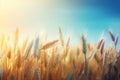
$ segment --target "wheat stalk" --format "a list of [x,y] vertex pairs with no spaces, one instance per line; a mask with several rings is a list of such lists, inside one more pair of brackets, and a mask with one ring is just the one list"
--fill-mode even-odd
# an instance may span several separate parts
[[82,42],[82,50],[85,55],[86,55],[87,50],[86,41],[84,37],[84,36],[83,34],[81,38]]
[[27,57],[28,57],[31,50],[32,49],[33,41],[31,41],[27,48],[25,52],[24,58],[27,59]]
[[103,43],[104,39],[102,39],[98,42],[97,49],[99,49],[100,48],[102,43]]
[[103,65],[104,67],[107,61],[107,57],[106,52],[104,52],[103,57]]
[[47,49],[51,47],[56,43],[58,42],[58,40],[54,40],[50,42],[49,42],[44,45],[43,46],[41,49]]
[[36,58],[38,56],[39,48],[39,37],[37,37],[35,41],[34,50],[34,57]]
[[62,46],[64,46],[64,42],[61,29],[59,26],[59,35],[60,41]]
[[76,51],[77,55],[76,54],[77,58],[77,60],[80,54],[80,51],[78,47],[77,49],[77,53]]
[[115,43],[115,48],[117,46],[118,42],[118,37],[117,35]]
[[115,41],[115,38],[112,32],[110,31],[109,30],[109,34],[113,42]]
[[16,47],[18,43],[19,31],[19,30],[20,29],[16,28],[15,34],[14,47],[14,52],[16,49]]
[[66,47],[68,47],[70,42],[70,38],[69,36],[67,42]]
[[18,70],[20,68],[21,64],[21,57],[20,50],[18,48],[17,55],[16,63]]
[[84,74],[85,74],[87,78],[89,73],[88,65],[88,61],[86,56],[87,52],[86,39],[85,40],[84,36],[83,34],[81,38],[82,42],[82,52],[84,53],[85,63],[85,70]]
[[91,52],[91,53],[87,59],[89,61],[94,57],[95,53],[96,52]]
[[24,53],[26,47],[28,42],[28,38],[27,37],[24,41],[21,49],[21,53]]
[[104,39],[101,45],[101,48],[100,51],[102,55],[103,53],[105,43]]

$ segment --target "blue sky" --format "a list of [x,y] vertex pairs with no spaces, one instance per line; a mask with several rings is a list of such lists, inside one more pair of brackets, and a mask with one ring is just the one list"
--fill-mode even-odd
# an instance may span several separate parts
[[3,33],[13,31],[13,29],[17,26],[20,30],[22,35],[20,36],[24,36],[24,32],[28,32],[25,34],[31,34],[29,35],[34,36],[34,33],[43,33],[48,34],[49,38],[58,38],[58,27],[60,26],[63,32],[64,36],[65,37],[69,35],[71,36],[71,43],[78,43],[79,41],[80,36],[82,33],[86,35],[87,39],[93,43],[98,41],[99,37],[104,34],[104,36],[109,42],[108,31],[109,29],[113,31],[115,34],[119,36],[120,34],[120,4],[119,6],[120,2],[119,0],[17,0],[19,1],[13,0],[1,0],[0,7],[0,32]]

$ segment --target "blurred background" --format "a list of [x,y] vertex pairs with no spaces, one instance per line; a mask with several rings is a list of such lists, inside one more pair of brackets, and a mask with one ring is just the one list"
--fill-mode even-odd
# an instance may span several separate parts
[[112,30],[116,36],[120,36],[120,1],[118,0],[0,0],[0,34],[11,34],[15,29],[17,26],[20,30],[20,35],[22,39],[24,36],[29,34],[30,36],[34,37],[35,34],[48,34],[48,38],[51,39],[59,38],[58,37],[58,27],[60,26],[64,35],[63,37],[70,36],[71,36],[71,43],[73,44],[77,44],[79,41],[80,36],[82,33],[86,36],[88,41],[93,42],[91,43],[97,42],[100,37],[103,37],[109,42],[110,39],[108,35],[108,30]]

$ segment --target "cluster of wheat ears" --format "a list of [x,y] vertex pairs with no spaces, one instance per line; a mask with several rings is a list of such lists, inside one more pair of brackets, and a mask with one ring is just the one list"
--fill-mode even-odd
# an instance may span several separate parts
[[62,32],[60,28],[59,29],[59,39],[56,39],[49,42],[47,40],[42,42],[39,36],[35,39],[28,42],[28,38],[24,40],[21,46],[18,45],[19,37],[19,31],[20,30],[16,29],[13,42],[12,43],[8,40],[12,37],[9,37],[1,36],[0,43],[0,80],[120,80],[120,68],[119,70],[120,64],[120,58],[119,56],[120,52],[116,47],[118,43],[118,37],[115,37],[111,31],[109,31],[109,34],[111,39],[113,43],[111,44],[114,46],[107,45],[109,46],[105,46],[105,40],[106,39],[102,38],[97,42],[99,43],[94,44],[88,43],[83,34],[80,38],[80,42],[78,45],[74,46],[70,45],[70,38],[69,36],[65,42],[62,36]]

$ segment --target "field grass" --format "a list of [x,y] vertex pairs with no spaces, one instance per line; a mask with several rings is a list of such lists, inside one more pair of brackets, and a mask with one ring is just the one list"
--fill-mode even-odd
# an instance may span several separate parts
[[108,33],[113,43],[109,43],[113,45],[111,46],[108,44],[106,47],[104,38],[100,39],[96,44],[92,44],[86,40],[86,39],[83,34],[80,38],[80,41],[78,45],[70,45],[70,41],[72,41],[72,40],[69,36],[66,41],[65,39],[64,41],[63,36],[61,28],[59,28],[58,33],[59,39],[54,39],[50,41],[47,40],[47,38],[43,39],[41,39],[38,35],[35,39],[31,40],[27,38],[23,41],[22,46],[18,45],[19,39],[19,31],[17,28],[14,35],[13,34],[14,37],[7,36],[1,35],[0,38],[0,80],[120,80],[120,56],[120,51],[116,49],[118,42],[118,37],[114,36],[112,32],[108,30]]

